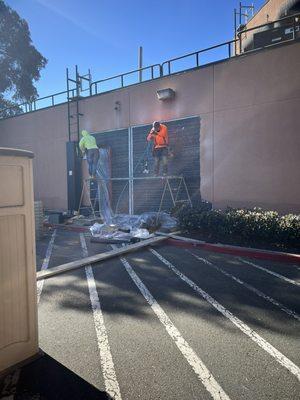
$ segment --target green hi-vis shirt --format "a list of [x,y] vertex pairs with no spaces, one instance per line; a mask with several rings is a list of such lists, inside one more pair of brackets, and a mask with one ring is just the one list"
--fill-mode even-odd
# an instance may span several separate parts
[[82,152],[83,152],[86,150],[97,148],[98,148],[96,142],[95,138],[91,135],[90,135],[88,131],[84,130],[82,130],[81,135],[82,133],[82,137],[79,143],[79,147]]

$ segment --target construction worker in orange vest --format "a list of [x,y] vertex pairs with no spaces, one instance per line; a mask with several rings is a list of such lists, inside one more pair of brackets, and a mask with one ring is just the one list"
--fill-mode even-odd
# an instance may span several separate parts
[[154,121],[152,127],[152,128],[147,137],[148,142],[152,140],[154,144],[153,151],[153,155],[155,163],[154,164],[154,172],[157,177],[159,175],[160,163],[162,160],[163,171],[163,175],[166,176],[168,172],[168,146],[169,142],[168,137],[168,130],[167,126],[157,121]]

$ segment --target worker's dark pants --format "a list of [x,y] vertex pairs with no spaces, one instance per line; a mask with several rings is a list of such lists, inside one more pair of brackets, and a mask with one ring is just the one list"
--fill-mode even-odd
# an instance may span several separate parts
[[163,148],[154,149],[153,151],[154,161],[154,171],[155,175],[159,175],[160,163],[162,162],[163,175],[168,173],[168,149],[167,147],[163,147]]
[[92,176],[96,176],[97,166],[99,158],[99,149],[97,148],[93,148],[95,149],[91,149],[87,150],[87,159],[89,170],[89,175]]

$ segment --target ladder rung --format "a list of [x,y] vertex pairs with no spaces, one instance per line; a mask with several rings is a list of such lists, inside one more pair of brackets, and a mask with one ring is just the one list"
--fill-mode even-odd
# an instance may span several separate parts
[[[77,114],[74,114],[69,116],[71,118],[73,118],[77,116]],[[78,116],[84,116],[84,114],[80,113],[78,113]]]
[[83,99],[83,96],[73,96],[75,97],[71,97],[67,98],[69,99],[69,101],[73,102],[78,100]]

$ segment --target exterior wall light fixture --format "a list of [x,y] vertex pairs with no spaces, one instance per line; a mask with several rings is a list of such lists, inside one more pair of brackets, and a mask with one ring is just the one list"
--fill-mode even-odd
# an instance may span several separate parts
[[175,96],[175,91],[173,89],[169,88],[167,88],[163,89],[157,90],[157,96],[158,100],[164,101],[166,100],[170,100],[174,98]]

